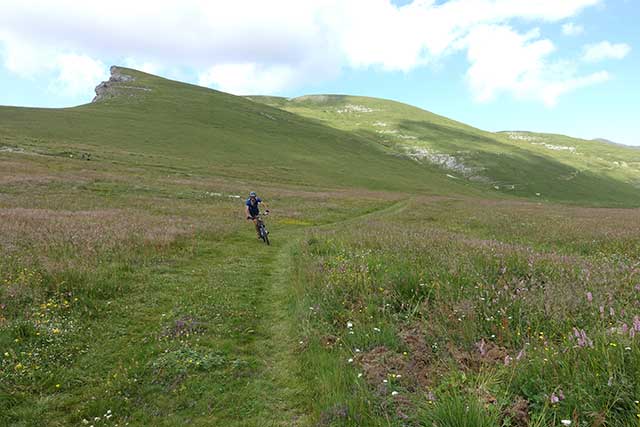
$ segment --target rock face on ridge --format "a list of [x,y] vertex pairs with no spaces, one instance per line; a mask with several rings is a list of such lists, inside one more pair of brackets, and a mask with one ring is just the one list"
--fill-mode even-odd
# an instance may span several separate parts
[[[96,95],[92,101],[93,103],[98,102],[115,97],[124,93],[127,89],[132,89],[140,91],[151,91],[147,88],[127,85],[122,85],[122,83],[127,83],[135,81],[135,77],[125,74],[118,66],[111,66],[110,71],[111,75],[109,80],[101,82],[95,89]],[[134,96],[130,92],[128,96]]]

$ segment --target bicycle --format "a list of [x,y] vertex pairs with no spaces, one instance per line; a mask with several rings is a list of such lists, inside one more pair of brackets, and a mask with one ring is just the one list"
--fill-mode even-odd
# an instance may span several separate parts
[[268,211],[264,213],[266,214],[260,214],[256,216],[252,217],[248,217],[248,219],[256,220],[256,227],[257,225],[259,231],[260,239],[262,239],[265,244],[270,245],[269,234],[269,233],[264,222],[262,217],[264,216],[268,216]]

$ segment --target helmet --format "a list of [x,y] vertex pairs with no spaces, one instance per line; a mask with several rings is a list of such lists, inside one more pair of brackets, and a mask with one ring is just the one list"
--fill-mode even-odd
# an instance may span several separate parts
[[257,196],[255,192],[253,192],[253,191],[249,193],[249,197],[255,197]]

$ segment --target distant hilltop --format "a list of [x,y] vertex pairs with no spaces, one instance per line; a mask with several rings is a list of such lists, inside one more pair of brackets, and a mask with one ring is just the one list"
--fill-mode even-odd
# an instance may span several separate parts
[[616,142],[603,138],[596,138],[592,140],[594,141],[612,145],[621,146],[631,148],[640,148],[640,147],[633,146]]

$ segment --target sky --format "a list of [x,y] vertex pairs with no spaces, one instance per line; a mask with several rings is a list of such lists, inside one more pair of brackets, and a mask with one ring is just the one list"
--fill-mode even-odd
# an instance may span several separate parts
[[239,95],[260,94],[293,97],[308,94],[331,93],[380,97],[405,102],[489,131],[514,130],[559,133],[588,139],[603,138],[640,147],[640,30],[640,0],[385,0],[156,0],[151,8],[148,2],[75,0],[0,0],[0,105],[43,107],[66,107],[91,102],[96,84],[109,78],[109,65],[117,64]]

